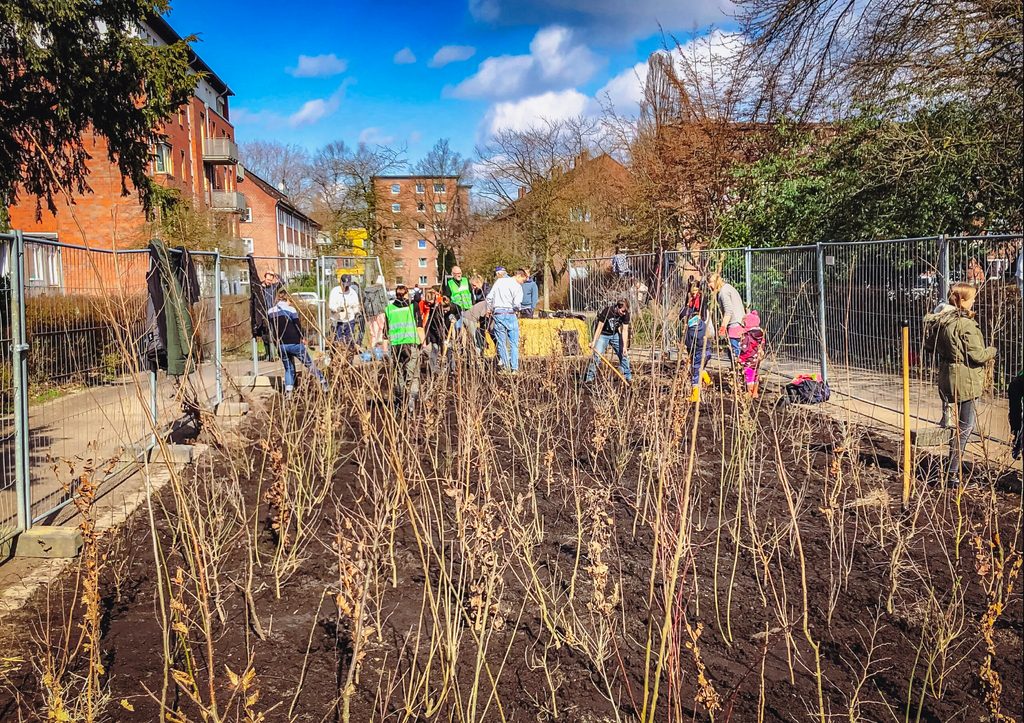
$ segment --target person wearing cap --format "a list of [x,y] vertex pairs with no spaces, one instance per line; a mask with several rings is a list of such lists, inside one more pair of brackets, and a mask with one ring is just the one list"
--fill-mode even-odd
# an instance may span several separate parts
[[403,284],[398,284],[395,291],[395,300],[388,305],[385,311],[386,335],[389,342],[394,370],[394,386],[395,402],[398,407],[404,403],[411,410],[415,405],[419,392],[420,360],[420,349],[424,342],[423,324],[418,305],[412,302],[408,288]]
[[328,306],[335,325],[335,341],[350,347],[356,347],[355,332],[361,309],[358,292],[348,275],[342,275],[338,284],[331,291],[328,301]]
[[526,278],[525,270],[519,269],[514,277],[509,277],[503,266],[496,269],[496,279],[487,297],[487,305],[494,325],[493,332],[496,343],[500,367],[504,370],[516,374],[519,369],[519,320],[517,314],[522,305],[523,293],[522,285]]

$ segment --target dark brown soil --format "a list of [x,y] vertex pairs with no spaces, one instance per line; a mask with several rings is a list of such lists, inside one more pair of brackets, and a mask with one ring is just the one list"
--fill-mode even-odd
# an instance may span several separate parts
[[[640,380],[622,397],[606,384],[566,401],[559,397],[572,372],[548,367],[513,379],[497,377],[464,398],[440,388],[395,444],[416,450],[423,468],[409,470],[393,551],[376,558],[381,629],[368,636],[351,705],[351,720],[603,721],[640,719],[655,665],[645,677],[649,638],[657,655],[688,465],[693,404],[671,401],[670,379]],[[683,548],[655,720],[709,720],[709,704],[719,721],[861,720],[981,721],[991,714],[980,672],[986,653],[980,625],[991,601],[982,582],[996,578],[1001,544],[1004,602],[992,633],[1003,713],[1021,719],[1023,616],[1019,576],[1006,596],[1019,550],[1021,474],[975,470],[980,487],[959,496],[935,486],[935,459],[918,459],[919,506],[901,512],[898,445],[876,432],[847,428],[812,410],[737,403],[725,389],[707,394],[701,408],[689,506],[691,543]],[[283,419],[280,410],[248,420],[238,441],[214,451],[212,462],[193,469],[185,483],[218,494],[240,449],[258,462],[240,486],[261,524],[251,612],[243,596],[248,555],[240,539],[233,542],[219,569],[223,621],[213,615],[214,686],[223,720],[247,720],[229,673],[256,672],[247,694],[260,693],[251,707],[269,721],[342,720],[341,698],[353,649],[352,620],[338,611],[339,561],[333,543],[347,516],[372,513],[359,475],[398,487],[393,469],[365,470],[391,451],[360,440],[358,396],[341,393],[345,416],[333,431],[349,456],[339,464],[303,563],[276,596],[267,561],[278,543],[264,496],[274,475],[265,462]],[[165,673],[149,522],[138,518],[110,548],[104,580],[102,649],[109,721],[155,721]],[[469,476],[478,504],[476,535],[490,534],[498,581],[484,626],[472,600],[480,562],[448,535],[456,526],[458,487],[449,479],[466,427],[475,417],[491,442],[492,460],[473,448]],[[0,700],[0,721],[46,716],[39,676],[27,663],[11,674]],[[532,549],[540,584],[554,593],[548,622],[528,590],[530,576],[509,523],[517,504],[519,519],[542,520],[543,535]],[[201,630],[192,627],[172,645],[173,668],[184,671],[188,647],[201,700],[208,700],[207,646]],[[156,527],[169,574],[189,563],[173,524],[178,518],[175,497],[165,489]],[[502,411],[520,408],[537,430],[535,460],[503,431]],[[198,707],[172,679],[166,703],[189,720],[202,720]],[[651,496],[637,483],[663,462],[661,523]],[[430,612],[430,594],[456,597],[457,620],[442,621]],[[551,623],[574,589],[575,633]],[[386,426],[390,411],[371,403],[369,424]],[[819,710],[815,654],[808,637],[819,647],[823,712]],[[442,660],[455,650],[454,679],[444,679]],[[415,509],[431,533],[416,535],[409,511]],[[516,405],[501,408],[486,399],[519,394]],[[679,457],[669,459],[658,438],[673,438]],[[21,631],[42,613],[40,607],[21,616]],[[901,550],[895,529],[914,530]],[[663,542],[651,573],[656,528]],[[480,645],[486,645],[487,666],[476,666]],[[63,587],[67,606],[75,579],[69,575]],[[436,640],[457,633],[452,651]],[[249,613],[256,614],[266,639],[260,640]],[[800,523],[794,531],[787,492]],[[77,656],[71,670],[84,671],[84,657]],[[429,690],[409,689],[419,677]]]

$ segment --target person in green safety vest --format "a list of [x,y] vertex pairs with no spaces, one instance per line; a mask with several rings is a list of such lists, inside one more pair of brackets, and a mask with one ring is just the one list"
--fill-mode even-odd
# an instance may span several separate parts
[[389,342],[394,369],[394,377],[393,382],[396,406],[407,405],[411,410],[415,405],[419,392],[420,360],[420,349],[424,342],[424,332],[422,318],[417,304],[411,302],[408,289],[404,284],[398,284],[396,288],[394,301],[387,305],[385,312],[385,333]]
[[451,270],[451,277],[447,280],[442,289],[442,295],[447,298],[462,311],[468,310],[473,304],[473,293],[470,284],[469,279],[464,276],[459,266],[453,266]]

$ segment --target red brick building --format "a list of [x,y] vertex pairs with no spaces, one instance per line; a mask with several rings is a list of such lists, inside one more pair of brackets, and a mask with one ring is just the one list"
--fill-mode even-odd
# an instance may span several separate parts
[[[167,121],[160,131],[162,138],[153,144],[150,175],[162,185],[179,190],[185,196],[195,200],[197,206],[218,213],[228,235],[238,237],[238,218],[247,205],[237,188],[238,154],[230,121],[228,99],[233,93],[203,60],[193,53],[190,61],[194,69],[205,74],[198,82],[192,99]],[[28,233],[50,235],[65,243],[111,249],[136,248],[145,245],[147,221],[136,191],[129,185],[127,196],[122,193],[122,179],[116,165],[109,161],[105,138],[91,137],[86,142],[93,159],[89,162],[88,193],[74,195],[70,201],[58,198],[56,215],[43,208],[41,219],[36,219],[36,199],[23,197],[10,211],[10,226]],[[138,28],[139,34],[155,45],[169,45],[181,38],[162,17],[154,16]]]
[[248,205],[240,217],[239,234],[244,252],[253,254],[261,274],[269,270],[281,274],[285,280],[296,275],[313,272],[313,259],[317,254],[317,238],[320,225],[296,208],[285,194],[271,184],[247,169],[237,184]]
[[386,248],[378,250],[380,256],[390,261],[394,283],[402,283],[412,286],[418,283],[422,286],[439,284],[441,280],[438,267],[438,243],[456,249],[468,224],[470,186],[459,182],[459,176],[436,177],[411,175],[406,176],[380,176],[373,179],[376,219]]

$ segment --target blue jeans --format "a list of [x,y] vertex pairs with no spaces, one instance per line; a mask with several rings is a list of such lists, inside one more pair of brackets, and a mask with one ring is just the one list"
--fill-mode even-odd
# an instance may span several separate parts
[[729,344],[730,356],[731,356],[730,361],[734,366],[738,365],[739,355],[740,355],[741,339],[729,337],[728,340]]
[[351,345],[354,343],[354,333],[356,322],[354,321],[338,321],[336,328],[335,341]]
[[493,332],[496,343],[500,366],[515,372],[519,370],[519,331],[518,318],[515,314],[505,313],[496,313],[493,315],[494,325]]
[[301,362],[316,378],[325,389],[327,384],[322,374],[315,366],[304,344],[280,344],[279,351],[285,372],[285,388],[287,392],[294,389],[296,382],[296,369],[295,360]]
[[600,334],[595,341],[594,356],[586,372],[585,381],[589,382],[595,378],[598,365],[600,361],[598,357],[604,353],[609,346],[614,350],[619,360],[619,368],[624,378],[629,382],[632,377],[630,362],[622,346],[621,333],[610,335]]
[[696,386],[700,380],[700,374],[706,363],[710,360],[711,350],[706,338],[707,327],[705,322],[701,320],[696,325],[687,327],[685,339],[685,346],[691,357],[691,377],[692,385]]

